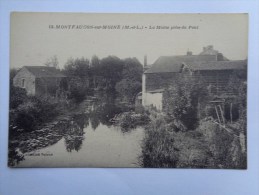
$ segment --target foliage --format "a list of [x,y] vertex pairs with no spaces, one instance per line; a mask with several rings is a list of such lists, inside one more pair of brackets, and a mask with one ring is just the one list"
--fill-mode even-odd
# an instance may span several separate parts
[[167,131],[166,126],[166,122],[163,117],[159,116],[154,120],[146,127],[146,131],[142,146],[142,157],[141,155],[143,167],[161,168],[176,167],[178,162],[179,155],[178,150],[174,147],[173,142],[174,141],[172,136],[171,136],[169,131]]
[[64,68],[64,72],[67,76],[72,77],[80,77],[82,79],[88,79],[90,75],[90,64],[88,59],[81,57],[83,58],[75,58],[77,59],[70,58],[66,63]]
[[92,70],[93,74],[98,75],[102,74],[101,73],[101,67],[100,60],[95,54],[93,57],[92,55],[90,66]]
[[67,62],[65,66],[64,72],[68,77],[68,98],[75,102],[75,103],[79,103],[83,101],[90,92],[89,85],[91,73],[89,60],[84,58],[75,58],[77,59],[70,58]]
[[143,69],[142,66],[139,61],[135,58],[128,58],[124,60],[124,64],[122,74],[122,80],[117,83],[116,86],[116,90],[119,94],[122,100],[126,101],[130,103],[134,103],[135,98],[137,94],[141,91],[141,87],[142,85],[141,81]]
[[200,112],[201,108],[205,106],[209,98],[208,91],[206,87],[203,83],[201,79],[191,78],[186,79],[182,78],[178,80],[177,79],[176,83],[164,91],[163,96],[163,109],[167,115],[171,117],[172,121],[175,120],[179,121],[185,126],[187,130],[194,130],[198,126],[199,118],[201,118],[202,113]]
[[80,115],[75,115],[69,123],[68,123],[66,128],[65,129],[64,137],[65,141],[66,150],[69,152],[71,152],[74,150],[78,152],[81,149],[84,138],[84,133],[83,129],[89,125],[88,122],[89,117],[87,115],[83,114],[78,114]]
[[[11,98],[11,105],[9,114],[10,116],[10,127],[12,127],[16,129],[22,129],[26,131],[30,131],[34,129],[34,128],[51,119],[57,114],[57,103],[50,101],[52,100],[46,99],[39,99],[35,97],[27,97],[23,91],[22,95],[16,96],[12,95]],[[13,94],[17,94],[21,92],[21,88],[13,88]],[[11,132],[14,129],[10,128]]]
[[174,143],[174,147],[179,151],[179,157],[177,165],[177,167],[182,168],[187,168],[185,167],[194,168],[205,168],[211,166],[208,162],[211,156],[208,149],[207,144],[208,143],[204,142],[203,137],[199,132],[193,131],[189,131],[187,132],[173,132]]
[[164,168],[168,167],[189,168],[238,168],[242,169],[246,168],[246,152],[244,143],[245,141],[245,136],[238,135],[234,135],[221,128],[210,120],[202,120],[200,125],[197,130],[188,131],[184,132],[175,130],[173,125],[167,122],[167,117],[157,113],[156,116],[151,116],[152,121],[146,128],[145,137],[142,144],[142,162],[144,167],[159,167]]
[[26,90],[22,88],[16,87],[15,88],[12,84],[10,87],[10,109],[14,109],[18,107],[21,104],[25,102],[28,98],[26,94]]
[[165,168],[169,167],[176,168],[203,168],[208,166],[209,152],[201,134],[195,131],[181,132],[182,131],[176,132],[168,122],[165,116],[157,115],[152,121],[150,125],[146,129],[146,133],[145,137],[143,141],[142,152],[142,161],[144,167],[156,167]]
[[92,55],[90,67],[91,71],[91,74],[93,78],[93,87],[96,88],[98,87],[98,78],[101,74],[101,71],[100,60],[95,54],[93,57]]
[[124,62],[122,76],[124,79],[128,79],[128,80],[141,82],[142,80],[143,67],[139,61],[135,58],[127,58],[123,60]]
[[122,76],[123,65],[123,61],[117,57],[115,56],[109,56],[107,57],[102,59],[100,62],[101,69],[100,76],[102,76],[104,80],[103,86],[106,91],[110,91],[114,92],[116,83],[121,80]]
[[150,120],[149,116],[146,114],[139,114],[131,111],[129,112],[124,112],[115,116],[114,120],[116,125],[118,125],[124,129],[135,128],[139,125],[146,125]]
[[121,81],[116,84],[116,91],[121,95],[123,100],[128,101],[126,102],[134,103],[135,97],[141,90],[141,86],[142,86],[141,82],[133,80],[123,79]]
[[247,99],[247,89],[246,74],[242,72],[234,72],[231,76],[229,82],[227,86],[227,90],[231,93],[235,95],[234,97],[226,99],[226,105],[230,105],[232,102],[232,106],[233,104],[235,109],[236,106],[236,112],[234,112],[234,113],[239,116],[235,118],[239,118],[243,120],[246,120]]
[[75,103],[79,103],[83,101],[86,97],[87,93],[88,95],[89,90],[87,86],[83,80],[77,77],[76,77],[69,79],[69,85],[68,98],[75,102]]
[[201,132],[204,137],[204,141],[207,143],[211,154],[212,154],[212,158],[210,162],[210,166],[212,167],[223,168],[246,168],[246,152],[244,149],[242,152],[241,139],[239,138],[240,134],[235,134],[235,132],[229,132],[227,131],[223,128],[209,120],[203,120],[200,125],[199,128],[199,132]]
[[58,59],[56,55],[52,56],[51,58],[47,59],[47,61],[45,63],[46,66],[49,67],[53,67],[58,68],[58,63],[59,65]]

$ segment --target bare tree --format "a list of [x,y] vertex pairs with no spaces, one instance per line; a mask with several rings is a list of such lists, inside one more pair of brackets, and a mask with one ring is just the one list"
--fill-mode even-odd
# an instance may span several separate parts
[[59,65],[58,59],[56,55],[55,55],[53,56],[48,59],[47,60],[45,63],[46,66],[49,67],[54,67],[58,69],[59,69],[58,63]]

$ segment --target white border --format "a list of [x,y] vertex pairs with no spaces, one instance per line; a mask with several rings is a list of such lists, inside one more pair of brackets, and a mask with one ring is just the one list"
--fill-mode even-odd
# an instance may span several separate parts
[[[203,195],[259,195],[259,189],[259,107],[259,87],[258,83],[259,65],[259,0],[237,1],[232,0],[204,1],[185,0],[183,1],[150,1],[145,0],[133,1],[111,1],[103,0],[89,1],[75,0],[71,1],[65,0],[46,0],[42,1],[38,0],[0,0],[0,116],[0,195],[43,195],[56,194],[69,195],[74,194],[78,195],[93,194],[172,194],[180,195],[182,194]],[[9,72],[9,16],[11,11],[55,12],[88,12],[121,13],[125,12],[130,13],[249,13],[249,38],[248,99],[248,170],[230,170],[168,169],[102,169],[98,168],[50,169],[45,168],[41,169],[32,168],[30,169],[11,169],[7,167],[8,116]]]

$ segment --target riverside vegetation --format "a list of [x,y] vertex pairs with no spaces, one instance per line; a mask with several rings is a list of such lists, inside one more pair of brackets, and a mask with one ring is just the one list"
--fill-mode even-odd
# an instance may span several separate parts
[[[177,168],[232,168],[245,169],[247,164],[246,161],[246,83],[244,78],[239,78],[235,74],[228,85],[229,91],[235,91],[237,95],[228,100],[224,103],[227,108],[230,102],[235,104],[235,117],[229,118],[229,111],[223,116],[226,120],[225,124],[220,124],[213,113],[215,112],[208,102],[213,99],[212,98],[201,80],[193,80],[191,79],[178,81],[177,85],[171,87],[164,92],[163,103],[165,107],[163,114],[155,111],[150,113],[151,123],[146,126],[146,135],[143,141],[141,161],[144,167],[162,167],[166,168],[170,167]],[[238,80],[233,86],[233,80]]]
[[[68,77],[68,82],[60,88],[66,92],[66,96],[57,98],[52,96],[40,97],[27,96],[24,89],[17,88],[12,85],[12,79],[16,71],[11,69],[10,84],[10,108],[9,135],[10,139],[9,146],[9,165],[13,165],[23,159],[22,153],[49,146],[55,143],[64,135],[68,151],[74,149],[79,150],[83,139],[84,120],[79,120],[80,128],[76,128],[80,135],[73,136],[71,128],[66,131],[66,125],[74,115],[85,115],[85,100],[89,101],[101,96],[107,100],[111,99],[127,108],[122,110],[110,110],[106,112],[86,113],[88,117],[92,115],[107,113],[103,118],[110,118],[107,123],[119,126],[126,132],[139,126],[145,127],[145,134],[141,144],[142,150],[139,160],[142,167],[178,168],[246,168],[246,80],[234,74],[229,84],[229,90],[235,92],[236,96],[225,100],[224,106],[228,111],[230,103],[234,104],[230,111],[225,113],[225,124],[220,124],[213,108],[208,102],[214,98],[203,84],[202,80],[183,79],[178,81],[177,84],[166,89],[163,96],[163,113],[153,108],[146,108],[134,105],[136,96],[141,90],[142,64],[135,58],[128,58],[123,60],[113,56],[100,59],[94,55],[91,60],[85,58],[69,59],[62,70]],[[40,134],[40,140],[32,138]],[[70,140],[77,139],[76,145]],[[53,62],[48,61],[48,66]],[[20,150],[15,150],[19,146]]]

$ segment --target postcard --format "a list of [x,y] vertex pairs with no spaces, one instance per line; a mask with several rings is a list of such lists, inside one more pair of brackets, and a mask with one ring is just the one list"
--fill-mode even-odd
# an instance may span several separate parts
[[8,167],[91,167],[176,168],[232,169],[247,169],[247,102],[248,22],[248,14],[114,14],[14,12],[11,15],[10,48],[10,90]]

